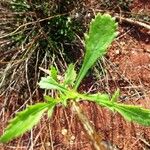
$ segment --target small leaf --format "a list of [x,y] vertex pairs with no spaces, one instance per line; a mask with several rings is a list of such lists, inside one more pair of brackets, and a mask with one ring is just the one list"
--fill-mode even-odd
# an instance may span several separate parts
[[83,95],[79,97],[82,97],[82,99],[85,99],[96,103],[101,106],[109,108],[111,111],[114,111],[114,106],[115,104],[111,101],[110,100],[109,95],[107,94],[95,93],[97,94],[92,94],[84,95],[83,97]]
[[111,109],[113,107],[113,103],[111,102],[108,94],[105,94],[97,93],[95,94],[78,94],[78,98],[80,98],[84,100],[88,100],[96,103],[102,106],[109,107]]
[[67,92],[68,91],[64,86],[60,84],[51,77],[49,76],[47,77],[42,77],[40,82],[39,83],[40,88],[47,89],[54,89],[58,90],[62,92]]
[[56,104],[56,100],[53,98],[47,95],[45,95],[44,98],[48,103],[51,102],[49,103],[55,102]]
[[108,94],[105,94],[98,93],[94,94],[89,94],[85,95],[86,97],[84,98],[88,98],[86,99],[97,102],[101,102],[100,103],[104,101],[109,101],[109,99],[110,99]]
[[136,106],[121,104],[116,103],[116,106],[115,104],[114,109],[122,115],[126,120],[136,122],[142,125],[149,126],[150,126],[150,110],[148,109],[146,109]]
[[117,102],[118,99],[120,94],[120,89],[117,89],[113,95],[111,99],[112,102]]
[[67,104],[67,102],[70,98],[71,100],[71,97],[67,97],[70,95],[65,96],[67,95],[63,95],[63,94],[60,96],[61,102],[66,108]]
[[[9,141],[21,135],[27,131],[31,129],[32,129],[33,126],[37,124],[45,111],[49,108],[50,104],[44,103],[38,103],[34,105],[28,106],[24,111],[17,113],[16,117],[14,119],[10,120],[9,124],[5,131],[5,132],[0,138],[0,142],[2,142],[4,143]],[[53,103],[52,107],[54,105]]]
[[55,99],[47,95],[45,95],[44,98],[47,102],[48,103],[52,104],[52,103],[56,104],[53,106],[50,105],[49,109],[48,107],[48,112],[47,112],[49,119],[51,117],[54,110],[54,108],[57,103],[58,103],[60,102],[56,100],[58,99]]
[[82,79],[83,79],[87,72],[93,65],[97,60],[97,59],[102,57],[107,51],[108,50],[106,50],[111,43],[113,41],[117,34],[116,30],[117,26],[117,24],[114,19],[109,15],[103,14],[105,15],[97,14],[95,18],[91,21],[90,26],[89,33],[85,35],[85,43],[86,51],[83,63],[79,73],[77,77],[76,83],[74,88],[77,89]]
[[51,66],[50,73],[51,73],[51,77],[55,80],[57,81],[57,75],[58,73],[55,67],[53,66]]
[[52,108],[51,106],[48,110],[48,114],[47,112],[49,118],[51,118],[52,115],[55,107],[54,105]]
[[76,78],[76,72],[74,68],[74,65],[72,64],[71,63],[68,67],[66,72],[65,75],[64,85],[68,85],[69,87],[69,85],[73,86],[74,84],[74,82]]

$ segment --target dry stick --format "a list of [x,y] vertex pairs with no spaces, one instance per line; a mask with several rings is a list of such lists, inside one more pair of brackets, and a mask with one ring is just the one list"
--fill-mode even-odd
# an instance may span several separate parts
[[147,24],[139,21],[133,20],[129,18],[125,18],[120,16],[115,15],[114,17],[115,17],[120,20],[124,22],[125,22],[136,25],[137,26],[143,27],[149,30],[150,30],[150,25]]
[[32,24],[37,24],[35,23],[44,22],[42,21],[53,19],[53,18],[62,16],[68,14],[66,13],[62,14],[61,14],[53,16],[49,16],[49,17],[38,20],[31,22],[26,23],[19,26],[17,29],[10,33],[0,36],[0,39],[8,37],[13,35],[22,28]]
[[76,113],[84,128],[84,129],[88,135],[89,138],[92,143],[92,144],[95,149],[96,150],[106,150],[106,148],[104,144],[103,145],[102,137],[96,133],[96,132],[93,125],[92,125],[87,117],[84,113],[80,106],[79,106],[77,102],[73,101],[72,100],[72,105],[73,109]]

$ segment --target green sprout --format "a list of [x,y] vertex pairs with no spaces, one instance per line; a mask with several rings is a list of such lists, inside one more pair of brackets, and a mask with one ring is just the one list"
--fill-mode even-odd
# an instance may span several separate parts
[[70,64],[67,69],[63,77],[60,76],[55,68],[56,67],[51,67],[50,71],[48,76],[42,77],[39,83],[40,88],[48,90],[52,89],[57,91],[57,95],[54,97],[47,95],[44,96],[45,102],[37,103],[33,105],[29,106],[21,112],[17,113],[16,117],[9,122],[9,124],[4,133],[0,138],[0,142],[6,143],[15,138],[22,135],[27,131],[32,129],[32,127],[38,123],[44,113],[47,112],[49,118],[52,116],[53,111],[58,104],[63,106],[67,106],[68,102],[71,101],[75,104],[85,100],[96,103],[96,104],[107,108],[114,112],[118,112],[121,115],[128,121],[135,122],[145,126],[150,126],[150,110],[142,108],[138,106],[127,105],[117,102],[119,95],[119,90],[116,90],[115,94],[111,98],[108,94],[98,93],[95,94],[79,93],[78,88],[83,78],[84,78],[88,71],[95,63],[98,59],[102,58],[107,51],[107,49],[110,45],[117,35],[117,24],[114,19],[109,15],[105,15],[97,14],[90,24],[89,32],[85,36],[85,48],[86,50],[82,66],[78,74],[76,73],[74,64]]

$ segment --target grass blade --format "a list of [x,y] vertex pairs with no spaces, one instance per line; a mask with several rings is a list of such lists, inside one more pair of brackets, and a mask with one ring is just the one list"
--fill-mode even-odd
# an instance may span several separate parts
[[70,64],[67,69],[67,70],[65,74],[64,85],[67,86],[73,86],[74,84],[75,78],[76,80],[76,72],[74,68],[74,65],[72,64]]
[[60,84],[55,80],[51,77],[49,76],[47,77],[42,77],[39,83],[40,88],[45,89],[54,89],[58,90],[62,92],[67,92],[68,91],[64,86]]

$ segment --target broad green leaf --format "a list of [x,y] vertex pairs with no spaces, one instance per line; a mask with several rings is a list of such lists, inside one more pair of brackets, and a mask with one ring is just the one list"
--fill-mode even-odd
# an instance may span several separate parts
[[73,86],[74,84],[75,78],[76,80],[76,72],[74,68],[74,65],[72,64],[70,64],[67,69],[65,74],[64,85],[68,85],[69,87],[69,85]]
[[50,73],[52,78],[57,81],[57,75],[58,73],[55,67],[53,66],[51,66]]
[[126,120],[136,122],[142,125],[149,126],[150,126],[150,110],[148,109],[146,109],[136,106],[121,104],[116,103],[114,107],[115,110],[123,116]]
[[111,43],[113,41],[117,34],[116,30],[117,28],[117,24],[114,19],[109,15],[103,14],[105,15],[97,14],[95,18],[91,21],[90,26],[89,33],[85,35],[85,46],[86,50],[84,60],[76,81],[75,85],[75,89],[77,89],[81,81],[84,77],[89,69],[91,68],[98,58],[100,58],[108,51],[106,50]]
[[60,84],[55,80],[51,77],[49,76],[47,77],[42,77],[40,82],[39,83],[40,88],[45,89],[54,89],[58,90],[62,92],[67,92],[68,91],[64,86]]
[[[142,125],[149,126],[150,126],[150,111],[149,109],[145,109],[138,106],[137,106],[122,104],[109,100],[109,96],[105,94],[103,94],[97,93],[99,94],[94,94],[86,95],[85,94],[84,99],[95,102],[99,105],[102,106],[106,107],[111,110],[114,111],[116,111],[122,115],[126,120],[136,122]],[[117,91],[116,96],[118,96],[118,92]]]
[[14,119],[10,120],[9,124],[5,131],[5,132],[0,138],[0,142],[2,142],[4,143],[9,141],[21,135],[27,131],[31,129],[32,129],[32,127],[38,123],[43,114],[51,105],[51,107],[55,104],[53,102],[50,106],[50,104],[44,103],[38,103],[34,105],[28,106],[24,111],[17,113],[16,117]]

